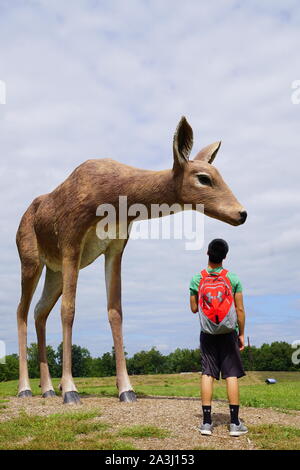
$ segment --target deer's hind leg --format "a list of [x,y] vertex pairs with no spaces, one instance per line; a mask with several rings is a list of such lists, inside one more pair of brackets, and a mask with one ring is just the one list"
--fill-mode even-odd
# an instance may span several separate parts
[[62,272],[54,272],[47,267],[44,286],[41,298],[40,299],[35,308],[34,317],[35,315],[35,324],[38,342],[38,349],[40,368],[40,381],[42,394],[43,398],[51,397],[55,396],[55,392],[52,383],[47,360],[46,339],[46,321],[52,309],[61,295],[62,291]]
[[78,252],[71,253],[63,258],[62,269],[63,286],[61,310],[61,315],[63,331],[63,362],[61,386],[64,404],[76,404],[80,403],[80,398],[72,376],[72,330],[75,312],[75,300],[78,276],[80,257],[79,249]]
[[32,396],[32,394],[29,380],[27,358],[27,319],[31,301],[40,277],[43,267],[43,266],[36,251],[32,245],[32,250],[27,251],[25,256],[21,257],[21,261],[22,265],[21,296],[17,311],[18,336],[19,342],[19,382],[18,397],[23,398]]

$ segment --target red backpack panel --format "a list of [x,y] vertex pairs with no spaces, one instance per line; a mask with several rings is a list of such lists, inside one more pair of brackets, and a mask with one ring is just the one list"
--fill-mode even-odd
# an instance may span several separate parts
[[206,269],[201,272],[202,277],[200,281],[198,299],[201,312],[205,316],[212,322],[218,325],[222,322],[230,310],[233,302],[233,295],[230,282],[226,275],[227,275],[228,271],[224,269],[220,272],[208,272]]

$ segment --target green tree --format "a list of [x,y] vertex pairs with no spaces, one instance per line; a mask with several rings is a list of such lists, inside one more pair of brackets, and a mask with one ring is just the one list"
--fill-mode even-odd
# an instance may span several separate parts
[[[30,378],[39,378],[40,374],[40,371],[38,355],[38,348],[37,343],[31,343],[28,349],[28,369]],[[56,356],[57,356],[55,351],[51,345],[46,346],[47,354],[47,359],[50,373],[51,377],[60,377],[59,371],[59,367],[57,363]]]
[[38,352],[38,348],[37,343],[31,343],[29,347],[27,348],[28,362],[28,367],[29,377],[32,378],[38,378],[40,373],[39,368]]
[[157,374],[166,372],[166,358],[154,347],[149,351],[142,351],[135,354],[132,358],[127,360],[128,366],[128,370],[130,374]]
[[241,355],[243,364],[245,370],[248,371],[260,370],[259,367],[259,360],[258,353],[259,349],[253,346],[248,347],[247,345],[243,351],[241,351]]
[[284,371],[291,370],[293,367],[292,360],[291,362],[292,350],[291,345],[286,342],[273,342],[270,346],[270,350],[272,358],[270,365],[270,370],[279,371]]
[[[90,372],[91,364],[92,359],[90,353],[87,349],[77,345],[72,345],[72,373],[74,377],[85,377],[90,376]],[[63,351],[63,347],[62,343],[58,346],[56,355],[58,366],[60,376],[62,369]]]
[[6,355],[6,360],[5,364],[0,364],[0,381],[3,381],[14,380],[18,379],[19,373],[19,359],[17,354]]
[[170,353],[167,360],[168,368],[172,373],[189,372],[194,372],[199,371],[201,366],[200,355],[200,350],[198,349],[193,350],[187,349],[181,349],[177,348],[174,352]]
[[91,362],[90,371],[92,377],[102,377],[104,376],[104,372],[102,366],[102,361],[100,357],[96,358],[92,358]]
[[101,376],[111,376],[116,375],[115,353],[114,348],[113,347],[112,349],[112,353],[107,352],[102,355],[100,359],[101,362],[99,364],[100,366]]
[[48,362],[49,370],[51,377],[61,377],[60,371],[60,367],[58,366],[57,359],[57,355],[54,349],[51,345],[48,345],[47,348],[47,358]]

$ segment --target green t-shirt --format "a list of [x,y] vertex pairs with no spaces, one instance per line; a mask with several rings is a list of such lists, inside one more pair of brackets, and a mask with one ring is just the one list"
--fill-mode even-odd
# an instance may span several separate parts
[[[229,271],[228,270],[227,276],[230,281],[232,288],[233,295],[234,294],[240,292],[242,292],[242,286],[241,282],[236,274]],[[200,280],[202,277],[200,272],[193,276],[193,277],[190,283],[190,295],[197,295],[198,293]],[[220,271],[225,268],[222,267],[212,269],[208,269],[208,272],[222,272]]]

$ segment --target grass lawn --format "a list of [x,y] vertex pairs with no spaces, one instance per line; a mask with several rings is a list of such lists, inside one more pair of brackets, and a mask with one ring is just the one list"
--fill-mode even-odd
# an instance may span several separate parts
[[300,429],[298,428],[286,426],[281,426],[269,424],[270,425],[263,425],[255,427],[250,427],[251,438],[255,443],[258,448],[262,450],[300,450]]
[[30,416],[23,410],[18,417],[5,422],[0,423],[0,449],[37,450],[41,449],[46,450],[122,450],[135,450],[136,448],[133,442],[133,438],[152,438],[163,439],[169,435],[168,431],[152,426],[139,426],[125,427],[117,431],[111,428],[109,424],[101,422],[98,418],[102,415],[100,410],[85,412],[71,412],[60,414],[53,414],[49,416]]
[[[300,410],[300,372],[250,372],[240,381],[241,401],[242,405],[257,408],[272,408],[276,410],[252,410],[248,408],[249,430],[248,438],[241,438],[239,442],[228,438],[224,423],[219,425],[213,438],[199,441],[197,428],[190,430],[190,421],[197,416],[200,402],[180,402],[187,407],[175,426],[169,416],[179,411],[178,402],[170,400],[163,400],[158,415],[164,410],[164,419],[156,420],[144,418],[144,406],[153,406],[153,413],[157,413],[157,400],[141,400],[135,414],[128,413],[126,407],[115,406],[114,411],[117,415],[112,418],[112,412],[98,405],[85,409],[62,408],[61,402],[46,413],[32,414],[32,408],[26,408],[26,400],[17,413],[10,415],[9,419],[0,420],[0,449],[14,449],[29,450],[33,449],[82,450],[133,450],[143,448],[162,449],[171,442],[172,448],[180,448],[182,437],[177,430],[183,426],[187,433],[186,442],[187,448],[204,449],[248,449],[249,443],[257,449],[282,449],[291,450],[300,448],[300,433],[298,415],[291,410]],[[181,374],[134,376],[130,378],[139,397],[150,395],[155,396],[194,397],[199,398],[199,390],[200,374],[196,373]],[[75,379],[80,395],[93,397],[110,396],[118,397],[114,377]],[[0,418],[10,412],[18,401],[7,400],[11,396],[17,396],[17,381],[0,382]],[[215,384],[215,399],[226,399],[226,388],[224,380]],[[227,404],[220,402],[215,404],[219,411],[215,414],[221,419],[224,413],[228,413]],[[34,395],[40,396],[39,379],[32,379],[31,384]],[[274,385],[265,385],[264,380],[271,376],[279,381]],[[58,391],[59,379],[53,379],[54,385]],[[42,404],[37,400],[38,407],[49,406],[46,401]],[[269,413],[274,413],[271,421]],[[119,417],[123,419],[121,425]]]
[[[246,376],[240,379],[240,384],[241,404],[245,406],[259,407],[266,408],[270,407],[291,410],[300,410],[300,372],[263,372],[248,372]],[[196,373],[189,374],[148,375],[142,376],[132,376],[131,381],[139,397],[140,396],[155,395],[166,396],[199,397],[199,388],[200,374]],[[117,396],[117,391],[115,385],[115,377],[104,377],[102,378],[76,378],[75,382],[81,395],[112,396]],[[0,397],[15,396],[17,391],[17,381],[0,382]],[[226,399],[226,390],[225,381],[221,380],[220,382],[216,381],[215,386],[214,398],[219,399]],[[32,390],[34,395],[40,395],[39,383],[39,379],[31,379]],[[272,377],[278,380],[278,383],[274,385],[266,385],[264,382],[267,377]],[[58,387],[59,379],[53,379],[54,387]]]

